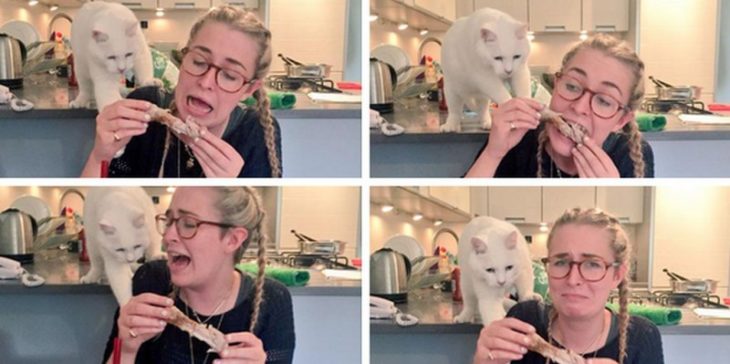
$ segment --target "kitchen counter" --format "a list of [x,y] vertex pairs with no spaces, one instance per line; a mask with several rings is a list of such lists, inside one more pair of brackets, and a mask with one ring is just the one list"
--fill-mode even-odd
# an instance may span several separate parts
[[[45,284],[39,287],[31,288],[25,287],[17,280],[0,280],[0,294],[8,293],[37,294],[112,294],[109,285],[91,284],[80,284],[78,279],[90,270],[90,262],[79,262],[77,253],[70,253],[60,250],[47,250],[36,254],[34,263],[22,266],[30,272],[39,275],[46,280]],[[348,296],[361,296],[361,281],[328,279],[318,270],[309,270],[310,279],[306,287],[287,287],[293,296],[316,296],[325,295]]]
[[[400,327],[390,320],[370,320],[371,326],[371,333],[378,334],[411,333],[448,334],[478,334],[482,326],[481,324],[453,324],[453,317],[461,311],[463,303],[452,301],[451,294],[431,289],[422,289],[409,294],[408,303],[396,305],[402,312],[414,315],[420,319],[418,325],[406,328]],[[678,325],[666,326],[658,326],[661,335],[730,335],[730,320],[699,318],[691,310],[682,308],[682,320]]]
[[[462,121],[462,130],[457,133],[441,133],[438,126],[446,122],[447,112],[439,111],[437,103],[415,99],[402,103],[396,103],[395,112],[382,115],[386,120],[403,126],[406,133],[395,136],[386,136],[378,129],[370,128],[371,154],[371,176],[376,177],[459,177],[464,174],[488,138],[488,131],[481,128],[481,123],[476,113],[468,113]],[[730,125],[704,125],[683,123],[677,116],[668,114],[665,130],[658,132],[647,132],[642,134],[654,149],[656,177],[730,177],[730,169],[723,156],[730,152]]]

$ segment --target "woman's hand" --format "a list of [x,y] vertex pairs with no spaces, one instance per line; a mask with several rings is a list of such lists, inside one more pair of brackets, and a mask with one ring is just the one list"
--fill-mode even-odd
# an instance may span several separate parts
[[586,136],[583,140],[583,144],[577,144],[572,151],[574,161],[578,170],[579,177],[584,178],[616,178],[620,177],[619,171],[607,153],[591,138]]
[[603,358],[592,358],[590,359],[586,359],[586,364],[618,364],[615,360],[611,359]]
[[143,343],[162,332],[167,324],[165,320],[170,314],[166,308],[171,307],[174,303],[172,299],[159,295],[151,293],[144,293],[134,297],[120,309],[120,314],[117,321],[118,335],[122,340],[124,352],[136,352]]
[[220,359],[214,361],[215,364],[261,364],[265,363],[267,357],[263,347],[263,342],[250,332],[239,332],[226,335],[226,339],[230,346],[220,354]]
[[514,318],[506,318],[500,320],[494,321],[481,330],[478,340],[474,361],[475,364],[506,364],[513,360],[520,360],[528,350],[527,347],[529,340],[527,335],[535,332],[535,328],[529,324]]
[[142,100],[123,99],[106,106],[98,115],[96,119],[96,134],[95,141],[92,153],[97,161],[108,161],[112,159],[116,153],[129,143],[133,136],[144,134],[151,118],[146,112],[150,108],[150,103]]
[[188,138],[184,140],[200,163],[206,177],[237,177],[244,166],[244,161],[241,155],[229,144],[204,128],[201,128],[201,137],[195,140]]

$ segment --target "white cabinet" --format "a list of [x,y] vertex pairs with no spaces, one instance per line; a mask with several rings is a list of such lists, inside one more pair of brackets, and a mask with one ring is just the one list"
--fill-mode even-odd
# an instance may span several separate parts
[[581,31],[581,0],[539,0],[539,1],[529,1],[529,29],[536,32],[562,32],[566,31],[573,32]]
[[212,0],[212,6],[224,5],[225,4],[243,8],[248,9],[257,9],[259,6],[259,0]]
[[138,9],[153,9],[157,8],[157,0],[108,0],[111,2],[119,3],[131,9],[137,10]]
[[596,191],[595,187],[542,187],[542,221],[548,223],[552,223],[558,218],[567,210],[578,207],[583,209],[595,207],[595,196]]
[[452,187],[430,186],[428,189],[428,195],[433,198],[467,213],[470,213],[470,197],[469,188],[463,187]]
[[519,224],[539,224],[541,221],[541,187],[489,187],[488,196],[489,215],[496,218]]
[[515,18],[517,20],[527,24],[528,22],[528,0],[474,0],[474,11],[483,8],[493,8],[504,12]]
[[644,201],[644,187],[597,187],[596,196],[596,206],[610,213],[616,217],[623,223],[643,223]]
[[208,9],[210,6],[210,0],[159,0],[159,7],[166,9]]
[[[415,7],[429,12],[437,17],[443,17],[451,21],[455,20],[456,11],[456,7],[455,0],[414,0],[412,5]],[[404,3],[408,4],[411,2],[406,2]]]
[[488,187],[469,187],[470,195],[470,211],[471,216],[489,216],[488,193]]
[[601,0],[583,0],[582,5],[582,17],[583,21],[582,30],[605,32],[624,31],[628,31],[629,27],[629,0],[613,0],[609,1]]

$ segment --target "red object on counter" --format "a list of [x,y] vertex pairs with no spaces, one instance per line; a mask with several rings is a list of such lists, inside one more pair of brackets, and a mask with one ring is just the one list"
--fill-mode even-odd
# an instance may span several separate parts
[[362,259],[360,258],[353,258],[351,261],[352,265],[355,267],[361,268],[362,266]]
[[337,88],[341,89],[342,90],[361,90],[362,88],[361,84],[357,82],[337,82]]
[[723,299],[724,304],[729,305],[730,305],[730,297],[727,297]]
[[100,177],[102,178],[106,178],[108,177],[109,161],[102,161],[101,164]]
[[710,104],[707,106],[709,111],[730,111],[730,104]]
[[451,274],[452,284],[452,290],[453,292],[452,297],[453,301],[457,301],[458,302],[462,301],[462,295],[460,287],[460,269],[457,265],[457,267],[455,267]]
[[77,80],[75,74],[74,63],[74,59],[73,54],[71,54],[67,57],[68,73],[68,85],[71,86],[78,86]]
[[443,77],[441,78],[440,78],[437,84],[438,86],[439,109],[443,111],[447,111],[448,109],[447,104],[445,98]]
[[113,342],[114,346],[113,353],[113,364],[120,364],[121,362],[121,340],[119,337],[115,337]]

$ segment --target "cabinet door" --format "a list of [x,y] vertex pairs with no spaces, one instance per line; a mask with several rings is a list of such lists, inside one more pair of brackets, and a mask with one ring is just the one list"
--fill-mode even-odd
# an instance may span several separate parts
[[223,4],[231,5],[237,7],[241,7],[247,9],[257,9],[259,6],[259,0],[212,0],[212,6],[225,5]]
[[576,32],[581,30],[581,0],[539,0],[539,1],[529,1],[529,18],[530,30],[537,32],[560,32],[567,31]]
[[610,1],[590,0],[583,0],[582,15],[583,23],[582,30],[605,32],[620,31],[628,31],[629,23],[629,0],[614,0]]
[[451,187],[431,186],[429,189],[429,196],[456,208],[464,212],[469,213],[470,209],[470,196],[468,187]]
[[643,223],[644,199],[644,187],[597,187],[596,199],[598,207],[610,213],[619,219],[623,223]]
[[484,187],[469,187],[470,193],[470,214],[473,216],[489,216],[488,195],[488,188]]
[[474,0],[474,11],[483,8],[493,8],[504,12],[515,18],[517,20],[527,24],[528,22],[528,0]]
[[517,224],[537,224],[541,222],[541,187],[489,187],[488,192],[488,197],[489,215],[493,217],[501,219]]
[[208,9],[210,6],[210,0],[159,0],[159,7],[166,9]]
[[424,10],[438,17],[442,17],[452,21],[454,20],[456,12],[456,5],[454,0],[415,0],[413,5],[417,8]]
[[111,2],[119,3],[131,9],[153,9],[157,8],[157,0],[108,0]]
[[552,223],[557,219],[567,210],[578,207],[583,208],[591,208],[595,207],[595,187],[543,187],[542,192],[542,214],[543,222]]

